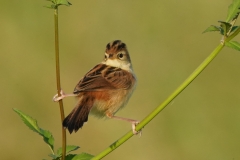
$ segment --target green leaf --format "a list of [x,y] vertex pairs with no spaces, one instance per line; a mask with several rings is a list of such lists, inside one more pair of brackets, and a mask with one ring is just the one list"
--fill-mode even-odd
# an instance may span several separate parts
[[222,24],[220,24],[220,25],[223,30],[223,33],[221,34],[226,35],[231,27],[231,24],[227,22],[221,21],[217,21]]
[[54,139],[52,135],[49,131],[42,129],[38,126],[37,121],[31,117],[25,114],[21,111],[15,108],[13,108],[13,109],[21,118],[26,125],[33,131],[37,133],[42,136],[44,141],[49,145],[53,152],[54,148]]
[[[87,153],[83,153],[79,154],[78,155],[76,154],[70,154],[66,155],[65,160],[89,160],[94,157],[94,156]],[[49,156],[53,158],[55,160],[59,160],[61,157],[61,155],[57,155],[49,154]]]
[[71,3],[66,0],[54,0],[56,1],[50,0],[46,0],[52,2],[52,4],[50,5],[45,5],[44,7],[52,9],[54,9],[58,8],[59,5],[64,5],[68,6],[73,5]]
[[215,26],[216,25],[212,25],[208,27],[203,33],[215,31],[221,31],[221,27]]
[[235,20],[236,16],[238,16],[240,9],[239,11],[240,5],[240,1],[238,0],[233,0],[233,2],[228,8],[228,13],[227,17],[226,22],[231,22],[234,18]]
[[52,4],[50,5],[45,5],[44,7],[51,9],[55,9],[56,7],[56,5]]
[[71,160],[76,156],[78,155],[75,154],[70,154],[66,156],[65,159],[66,160]]
[[50,134],[52,133],[47,130],[44,130],[40,128],[41,130],[41,131],[43,138],[44,142],[48,144],[51,148],[54,153],[54,138],[52,134]]
[[57,5],[64,5],[68,6],[73,5],[71,3],[66,0],[58,0],[57,3]]
[[62,156],[51,154],[47,155],[54,159],[57,159],[61,157]]
[[86,153],[82,153],[80,154],[75,156],[72,160],[89,160],[94,157],[93,155]]
[[40,128],[39,128],[36,120],[29,116],[24,114],[24,113],[19,110],[15,108],[12,109],[20,116],[23,121],[32,131],[36,132],[41,135],[41,131]]
[[239,43],[235,41],[228,41],[230,42],[225,42],[225,45],[233,49],[240,51],[240,43]]
[[233,26],[231,30],[231,32],[233,32],[239,28],[240,26]]
[[[69,145],[67,146],[66,147],[66,153],[68,153],[72,151],[74,151],[80,148],[79,146]],[[59,155],[62,155],[62,147],[60,147],[57,151],[58,156]]]
[[75,154],[71,154],[67,155],[65,159],[68,160],[89,160],[94,157],[94,156],[87,153],[82,153],[77,155]]

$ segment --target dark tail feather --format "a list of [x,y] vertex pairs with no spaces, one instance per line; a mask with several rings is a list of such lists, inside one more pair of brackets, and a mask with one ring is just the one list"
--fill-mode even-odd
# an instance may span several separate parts
[[84,122],[86,122],[88,121],[88,117],[90,110],[92,106],[92,105],[89,104],[93,104],[86,101],[87,100],[86,98],[84,102],[84,100],[81,101],[64,120],[63,122],[63,126],[68,129],[70,134],[74,131],[73,130],[76,132],[83,126]]

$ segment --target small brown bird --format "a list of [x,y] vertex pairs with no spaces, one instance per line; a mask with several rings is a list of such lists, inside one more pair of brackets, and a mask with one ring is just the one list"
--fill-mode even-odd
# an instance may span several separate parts
[[100,118],[106,117],[111,118],[127,121],[132,123],[132,129],[134,134],[138,134],[136,133],[135,126],[140,122],[135,120],[114,116],[117,111],[126,105],[134,90],[136,86],[136,82],[137,80],[133,70],[129,54],[125,43],[124,43],[119,40],[116,40],[112,42],[107,44],[105,52],[105,56],[104,60],[89,71],[79,82],[76,86],[72,94],[64,94],[61,90],[61,96],[55,95],[53,99],[54,101],[58,101],[65,97],[72,96],[76,96],[78,100],[76,106],[69,115],[65,118],[63,122],[63,126],[68,129],[71,134],[74,130],[76,132],[83,126],[84,122],[87,122],[89,113],[90,113]]

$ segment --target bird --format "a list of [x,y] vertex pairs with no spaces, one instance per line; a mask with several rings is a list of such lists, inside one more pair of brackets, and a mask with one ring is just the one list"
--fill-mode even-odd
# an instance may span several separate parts
[[61,99],[71,96],[76,96],[77,102],[74,108],[67,117],[63,120],[62,125],[68,130],[70,134],[74,131],[76,132],[83,127],[84,123],[88,121],[89,114],[92,114],[99,118],[103,118],[106,117],[112,119],[116,119],[126,121],[132,123],[132,131],[135,135],[141,132],[135,130],[136,125],[140,123],[139,121],[127,118],[119,117],[115,115],[118,111],[126,105],[136,87],[137,79],[133,69],[129,53],[126,44],[119,40],[114,40],[106,45],[106,47],[103,61],[95,66],[88,72],[83,76],[76,86],[72,94],[66,94],[61,90],[61,95],[56,94],[53,98],[53,101],[57,102]]

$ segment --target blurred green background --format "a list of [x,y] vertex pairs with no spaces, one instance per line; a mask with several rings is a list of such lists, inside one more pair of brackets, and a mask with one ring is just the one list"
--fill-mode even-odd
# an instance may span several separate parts
[[[217,20],[225,20],[227,13],[227,9],[233,0],[211,0],[193,1],[189,0],[177,1],[161,1],[157,0],[145,1],[87,0],[89,1],[71,0],[73,6],[69,7],[61,6],[59,10],[61,83],[65,93],[70,93],[80,79],[86,72],[103,59],[106,44],[113,40],[120,39],[128,45],[134,69],[138,79],[138,86],[127,106],[116,115],[141,120],[169,96],[210,53],[220,42],[221,36],[217,33],[201,34],[211,24],[218,25]],[[0,123],[1,129],[0,137],[1,159],[7,160],[18,159],[36,159],[48,158],[49,149],[39,136],[28,129],[11,109],[15,107],[37,119],[40,127],[50,130],[54,136],[56,149],[61,146],[61,136],[60,117],[58,105],[51,100],[56,91],[54,48],[53,10],[41,7],[50,3],[44,0],[38,1],[25,0],[25,1],[12,0],[3,2],[0,7],[0,50],[1,54],[0,63],[1,104],[0,111],[1,119]],[[133,137],[119,148],[103,159],[110,160],[134,159],[141,160],[154,159],[173,160],[213,160],[240,159],[240,73],[240,56],[239,52],[225,47],[217,57],[192,84],[188,87],[152,121],[143,130],[142,138]],[[81,130],[71,135],[67,132],[68,144],[80,145],[80,152],[86,152],[96,155],[124,134],[130,130],[131,124],[114,120],[100,120],[90,116],[88,123]],[[64,100],[65,114],[69,113],[74,106],[75,98],[68,98]]]

